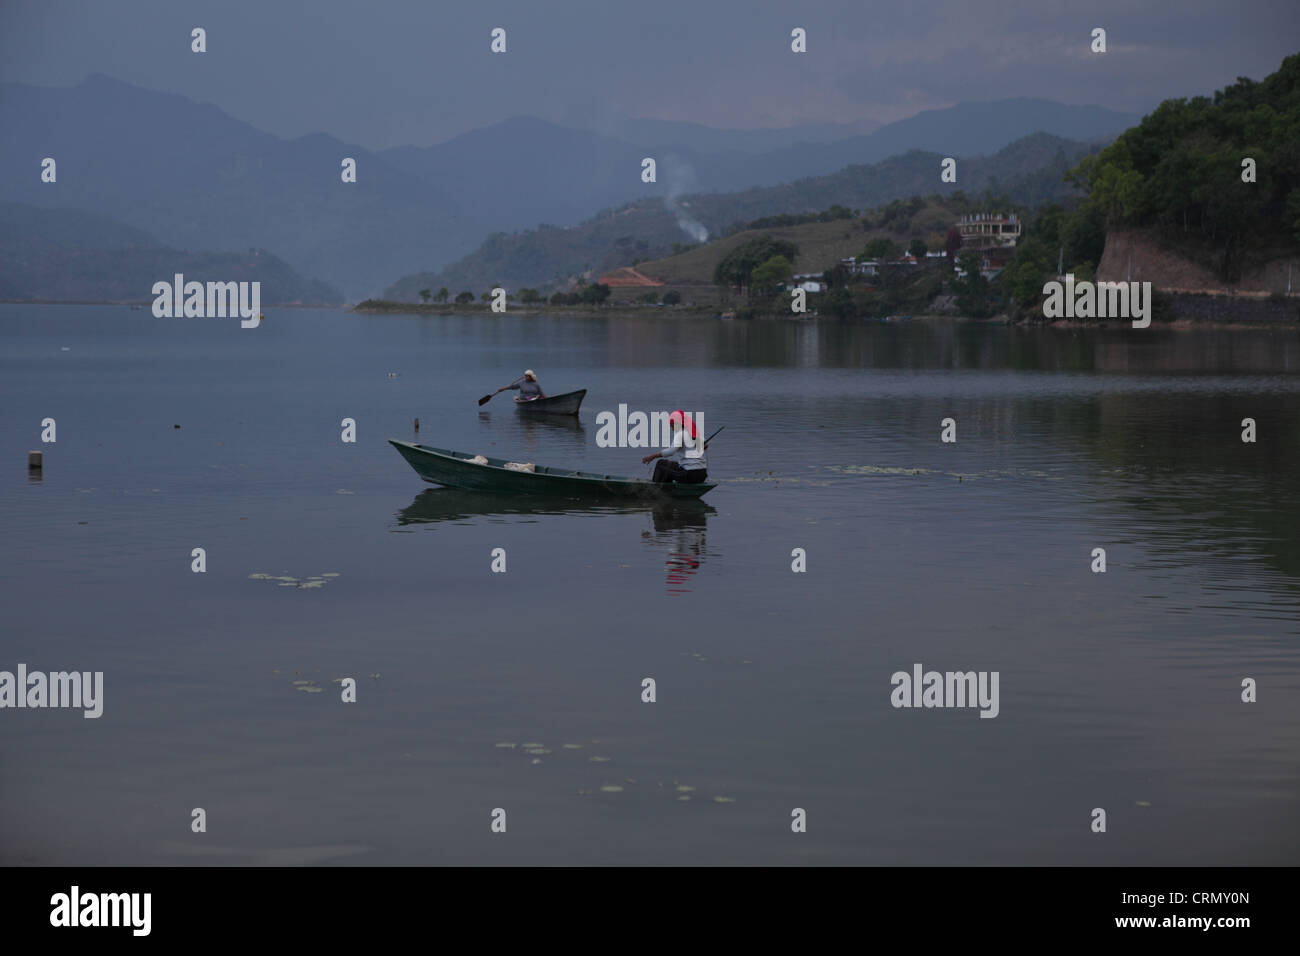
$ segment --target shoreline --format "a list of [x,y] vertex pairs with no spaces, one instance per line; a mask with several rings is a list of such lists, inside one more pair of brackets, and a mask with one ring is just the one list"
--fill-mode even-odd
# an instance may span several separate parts
[[[286,303],[266,303],[262,309],[316,309],[349,312],[360,315],[460,316],[510,316],[582,318],[623,317],[739,322],[802,322],[897,325],[906,322],[952,322],[1075,330],[1087,328],[1131,328],[1131,319],[1014,317],[1004,313],[990,317],[974,317],[951,313],[926,313],[910,315],[905,319],[892,316],[843,318],[812,314],[799,316],[776,313],[759,313],[747,318],[739,318],[731,311],[720,312],[715,307],[630,305],[626,306],[510,306],[504,313],[495,313],[485,303],[429,305],[369,299],[365,307],[357,305]],[[1296,315],[1279,318],[1251,318],[1229,319],[1182,314],[1162,319],[1153,318],[1150,327],[1166,330],[1212,329],[1293,330],[1300,326],[1299,310]],[[150,307],[153,301],[0,299],[4,305]],[[1252,297],[1254,302],[1267,302],[1264,298]]]

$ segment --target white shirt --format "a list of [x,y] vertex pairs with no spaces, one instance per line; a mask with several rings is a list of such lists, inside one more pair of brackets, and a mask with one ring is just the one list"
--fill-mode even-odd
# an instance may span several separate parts
[[700,455],[693,457],[687,454],[687,438],[685,429],[680,429],[675,432],[671,445],[661,450],[660,454],[663,459],[677,462],[684,470],[708,469],[703,448],[703,439],[699,439],[692,442],[691,452],[698,450]]

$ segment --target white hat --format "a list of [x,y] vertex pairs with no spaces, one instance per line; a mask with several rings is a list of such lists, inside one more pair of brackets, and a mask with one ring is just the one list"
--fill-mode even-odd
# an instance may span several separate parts
[[531,377],[535,378],[535,374],[533,370],[528,369],[523,373],[527,377]]

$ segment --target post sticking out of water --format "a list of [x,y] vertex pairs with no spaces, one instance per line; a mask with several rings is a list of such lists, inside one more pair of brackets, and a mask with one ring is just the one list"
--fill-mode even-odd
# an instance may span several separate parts
[[414,433],[418,434],[420,426],[418,416],[414,420]]
[[28,456],[28,466],[29,476],[40,477],[43,473],[43,453],[40,451],[29,451]]

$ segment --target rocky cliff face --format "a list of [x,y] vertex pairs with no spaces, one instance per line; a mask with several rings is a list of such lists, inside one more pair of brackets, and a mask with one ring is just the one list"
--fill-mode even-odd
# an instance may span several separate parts
[[1097,270],[1097,280],[1102,281],[1150,281],[1156,289],[1173,292],[1193,292],[1258,294],[1283,293],[1287,290],[1288,266],[1292,266],[1292,290],[1300,293],[1300,254],[1273,258],[1245,271],[1240,282],[1233,285],[1226,284],[1209,270],[1187,259],[1164,245],[1151,233],[1144,231],[1113,231],[1108,233],[1105,249]]

